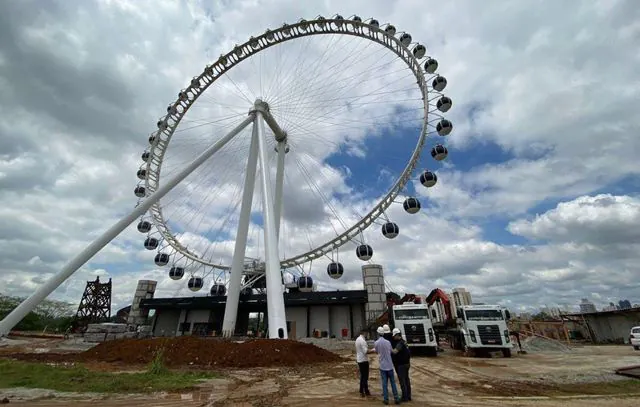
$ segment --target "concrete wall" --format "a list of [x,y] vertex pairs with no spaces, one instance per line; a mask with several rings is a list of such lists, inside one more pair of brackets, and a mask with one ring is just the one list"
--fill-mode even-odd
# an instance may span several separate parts
[[352,332],[350,332],[350,336],[354,339],[358,335],[360,330],[366,327],[365,312],[366,304],[352,304],[353,320],[353,325]]
[[176,335],[179,324],[181,314],[180,310],[162,310],[160,311],[156,311],[154,324],[154,328],[152,334],[157,337],[172,337]]
[[[309,307],[305,306],[289,307],[286,310],[287,321],[295,322],[295,336],[291,335],[291,339],[298,339],[307,337],[307,332],[313,335],[313,330],[328,331],[329,336],[334,335],[338,338],[342,338],[342,328],[348,329],[348,337],[352,338],[357,335],[362,328],[366,326],[365,321],[365,304],[356,304],[352,305],[314,306]],[[182,335],[180,327],[183,322],[190,322],[190,328],[183,334],[190,335],[193,331],[194,323],[207,323],[212,321],[212,315],[210,310],[168,310],[156,310],[155,325],[153,332],[153,336],[178,336]],[[307,308],[310,308],[309,320],[311,325],[307,328]],[[353,326],[351,326],[351,317],[353,321]],[[350,318],[350,307],[352,314]],[[239,314],[239,323],[241,318]]]
[[286,309],[286,317],[287,321],[295,322],[295,336],[290,336],[290,339],[297,339],[307,337],[307,307],[290,307]]
[[[189,329],[184,331],[184,335],[190,335],[193,330],[194,323],[209,323],[211,312],[210,310],[181,310],[179,319],[177,324],[175,328],[175,336],[181,336],[182,334],[180,327],[182,323],[190,323]],[[167,312],[166,310],[161,312]]]
[[189,331],[185,331],[185,335],[193,333],[194,324],[197,323],[205,323],[205,324],[209,323],[210,316],[211,312],[210,310],[189,310],[186,316],[186,321],[185,320],[185,313],[182,313],[181,318],[181,322],[185,321],[185,322],[190,323]]
[[594,341],[598,343],[606,342],[629,343],[629,337],[631,328],[635,326],[640,326],[640,309],[631,309],[631,310],[620,312],[606,312],[594,314],[585,314],[584,317],[594,337]]
[[353,322],[353,326],[351,326],[350,308],[349,305],[317,306],[310,306],[310,326],[307,328],[307,307],[305,306],[287,308],[286,312],[287,316],[287,321],[295,321],[296,327],[295,337],[291,335],[291,339],[298,339],[307,337],[307,332],[312,335],[315,328],[321,331],[328,331],[329,336],[334,335],[338,338],[342,338],[342,328],[348,329],[348,338],[352,338],[358,334],[359,330],[365,326],[364,319],[364,304],[355,304],[351,306]]
[[329,306],[310,306],[310,328],[311,334],[315,330],[326,331],[330,331],[329,312]]
[[335,335],[337,339],[342,337],[342,329],[347,329],[350,336],[352,328],[350,326],[350,314],[349,305],[337,305],[331,307],[330,318],[330,324],[329,335]]

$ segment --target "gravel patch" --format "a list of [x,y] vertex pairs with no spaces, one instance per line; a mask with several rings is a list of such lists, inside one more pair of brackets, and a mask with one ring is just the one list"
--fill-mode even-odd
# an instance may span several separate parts
[[537,337],[527,337],[522,343],[522,347],[524,351],[535,353],[569,353],[573,351],[569,346],[561,342],[547,338]]
[[340,351],[353,350],[355,353],[355,341],[351,340],[347,340],[334,338],[302,338],[298,341],[311,344],[330,351]]

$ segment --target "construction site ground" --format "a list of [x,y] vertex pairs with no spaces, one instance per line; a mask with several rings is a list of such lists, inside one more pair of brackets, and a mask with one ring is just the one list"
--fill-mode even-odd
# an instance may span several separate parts
[[[640,353],[627,346],[584,346],[568,348],[558,343],[540,339],[536,339],[526,344],[527,355],[514,354],[509,360],[496,353],[492,358],[474,358],[446,349],[435,358],[416,355],[412,358],[411,377],[413,392],[413,405],[486,406],[561,406],[565,407],[582,406],[616,407],[637,406],[640,398],[640,380],[627,378],[614,374],[616,369],[631,365],[640,365]],[[371,356],[370,389],[374,396],[365,400],[358,394],[358,378],[353,349],[353,342],[330,339],[308,339],[313,343],[343,357],[335,362],[251,368],[207,367],[221,372],[219,378],[202,382],[197,388],[174,394],[148,394],[144,395],[59,393],[43,389],[0,389],[0,401],[5,399],[11,404],[26,406],[59,406],[70,405],[70,398],[77,407],[156,406],[346,406],[362,406],[381,403],[381,390],[375,354]],[[0,358],[11,358],[18,354],[20,359],[53,362],[58,361],[61,356],[50,353],[78,354],[91,347],[78,339],[21,338],[0,343]],[[146,367],[139,363],[92,361],[81,362],[90,369],[119,372],[142,370]]]

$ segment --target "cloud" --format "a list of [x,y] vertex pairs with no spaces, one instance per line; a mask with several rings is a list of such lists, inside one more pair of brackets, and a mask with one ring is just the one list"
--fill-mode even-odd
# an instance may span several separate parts
[[510,232],[531,239],[558,242],[573,242],[588,243],[601,246],[608,245],[630,245],[640,243],[640,232],[635,228],[630,226],[640,223],[640,199],[629,196],[613,196],[608,193],[595,196],[585,196],[569,202],[560,203],[556,208],[534,218],[530,220],[520,220],[510,223],[508,227]]
[[[447,116],[455,125],[449,138],[430,139],[419,167],[437,170],[439,184],[427,190],[413,180],[403,195],[418,195],[424,207],[418,215],[404,213],[400,198],[384,215],[399,225],[401,233],[395,240],[383,238],[378,221],[361,238],[375,248],[373,261],[384,265],[389,287],[401,292],[466,286],[478,300],[525,308],[557,303],[574,304],[589,293],[599,294],[601,303],[624,297],[637,302],[638,235],[630,226],[638,222],[638,198],[620,182],[637,177],[640,121],[633,109],[640,101],[639,55],[636,50],[638,7],[631,1],[570,5],[556,2],[504,4],[455,1],[428,8],[421,2],[358,1],[309,4],[287,0],[230,2],[102,1],[12,2],[0,16],[0,267],[1,291],[25,296],[136,204],[133,190],[142,152],[150,148],[147,138],[182,88],[208,64],[251,36],[303,17],[358,14],[392,23],[426,45],[450,84],[445,91],[455,104]],[[376,188],[393,183],[389,167],[406,163],[417,134],[405,132],[413,123],[411,94],[405,95],[392,57],[354,41],[303,41],[289,48],[273,48],[262,58],[237,67],[189,112],[170,145],[161,176],[163,182],[246,116],[252,97],[270,95],[274,113],[291,136],[291,151],[287,157],[281,253],[286,258],[333,238],[374,206],[384,192]],[[209,250],[212,261],[228,261],[232,255],[250,131],[246,131],[162,201],[172,229],[201,252]],[[142,248],[143,236],[131,226],[53,295],[78,302],[86,279],[114,277],[114,307],[128,305],[139,278],[159,279],[158,295],[190,295],[183,282],[170,282],[166,269],[153,265],[154,252]],[[305,266],[322,288],[359,289],[362,263],[355,256],[356,243],[349,243],[339,251]],[[257,188],[247,255],[256,255],[265,248],[260,221],[261,192]],[[445,163],[434,163],[427,151],[436,142],[446,143],[451,154]],[[331,257],[343,262],[347,271],[339,282],[328,278],[325,269]],[[391,140],[399,147],[374,157],[372,144]],[[383,68],[350,81],[350,73],[367,70],[375,60]],[[266,129],[270,164],[276,162],[272,134]],[[276,77],[281,89],[266,84]]]

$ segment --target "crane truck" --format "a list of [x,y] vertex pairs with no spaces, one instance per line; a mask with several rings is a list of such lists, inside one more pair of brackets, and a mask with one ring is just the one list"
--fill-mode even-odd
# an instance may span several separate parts
[[456,307],[456,329],[450,333],[450,341],[459,347],[473,353],[495,351],[500,350],[504,357],[511,357],[512,345],[507,322],[510,318],[510,312],[498,305],[465,305]]
[[423,303],[403,302],[405,303],[392,305],[391,310],[391,318],[392,325],[400,330],[403,338],[410,349],[420,350],[424,350],[428,356],[436,356],[438,346],[430,315],[429,306]]
[[[455,315],[452,315],[451,304],[447,295],[436,287],[427,298],[427,304],[430,308],[434,329],[439,336],[445,335],[448,339],[452,349],[463,350],[473,354],[478,354],[484,352],[501,351],[504,357],[510,357],[513,346],[507,324],[510,317],[509,311],[498,305],[461,305],[455,307]],[[438,313],[437,310],[444,310]]]

